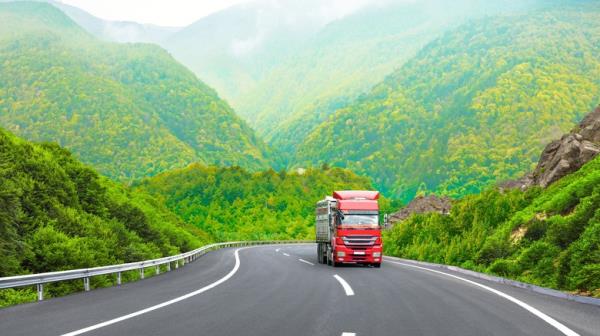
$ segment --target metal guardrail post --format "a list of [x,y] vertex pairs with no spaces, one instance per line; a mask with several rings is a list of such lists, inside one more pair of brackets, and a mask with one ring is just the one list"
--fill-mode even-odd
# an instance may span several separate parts
[[122,281],[121,274],[121,272],[117,272],[117,285],[121,285]]
[[156,267],[155,265],[156,271],[156,275],[159,275],[160,273],[160,267],[158,264]]
[[145,277],[145,271],[143,265],[140,269],[140,279],[144,279]]
[[39,284],[37,284],[37,297],[38,301],[43,301],[43,284],[41,283]]
[[84,286],[84,290],[86,291],[90,291],[90,284],[89,277],[85,277],[84,279],[83,277]]
[[169,262],[165,265],[167,265],[167,272],[170,272],[171,270],[171,262]]

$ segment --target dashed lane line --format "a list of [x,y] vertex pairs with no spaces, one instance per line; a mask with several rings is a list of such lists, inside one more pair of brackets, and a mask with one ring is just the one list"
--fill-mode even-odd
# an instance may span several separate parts
[[316,265],[315,264],[306,260],[300,258],[299,260],[298,258],[299,261],[310,265],[312,266]]

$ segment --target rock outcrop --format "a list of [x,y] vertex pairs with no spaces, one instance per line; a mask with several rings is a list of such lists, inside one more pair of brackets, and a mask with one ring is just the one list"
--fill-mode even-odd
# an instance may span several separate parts
[[534,172],[529,174],[518,180],[505,182],[499,185],[502,189],[517,188],[524,189],[534,186],[540,186],[546,188],[554,182],[567,175],[576,171],[600,153],[600,106],[586,116],[578,126],[568,134],[563,135],[561,139],[554,141],[547,145],[542,154]]
[[405,207],[393,214],[391,214],[389,220],[391,225],[404,220],[414,214],[420,214],[434,212],[442,214],[449,214],[451,209],[452,203],[450,198],[446,197],[440,197],[433,195],[427,196],[418,196],[414,199]]

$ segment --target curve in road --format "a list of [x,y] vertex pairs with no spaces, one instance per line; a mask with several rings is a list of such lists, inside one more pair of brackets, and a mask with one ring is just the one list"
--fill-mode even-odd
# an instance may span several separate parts
[[[210,253],[183,268],[142,281],[0,310],[0,328],[2,335],[199,335],[353,335],[564,335],[561,331],[538,317],[525,307],[499,294],[504,294],[540,312],[576,334],[584,336],[600,335],[600,308],[537,294],[503,285],[437,271],[424,267],[416,268],[398,264],[388,259],[380,269],[365,267],[349,267],[335,268],[317,263],[314,245],[257,246],[242,250],[224,249]],[[343,279],[355,295],[349,296],[338,278]]]

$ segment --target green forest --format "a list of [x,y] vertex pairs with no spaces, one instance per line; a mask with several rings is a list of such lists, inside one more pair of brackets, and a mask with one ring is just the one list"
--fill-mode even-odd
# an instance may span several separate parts
[[130,180],[155,174],[176,167],[183,167],[192,162],[222,165],[239,165],[254,170],[268,167],[268,149],[254,133],[213,90],[197,79],[194,74],[178,63],[160,47],[148,44],[123,44],[103,42],[91,36],[60,11],[49,4],[23,2],[0,4],[0,125],[16,134],[35,141],[52,141],[68,148],[85,163],[91,164],[102,173],[119,180]]
[[415,215],[395,225],[385,236],[386,253],[407,258],[459,266],[477,271],[486,272],[543,286],[600,297],[600,156],[576,172],[560,180],[546,189],[533,188],[526,191],[514,190],[503,191],[496,188],[488,189],[480,194],[465,197],[454,203],[450,215],[446,216],[438,214]]
[[[138,190],[131,190],[101,176],[94,170],[80,163],[66,150],[53,143],[32,144],[19,138],[0,128],[0,248],[2,259],[0,266],[0,277],[13,275],[65,270],[137,261],[172,255],[199,247],[210,241],[211,237],[195,226],[187,224],[174,215],[155,198]],[[33,291],[18,292],[3,289],[0,293],[0,305],[36,298]],[[78,283],[57,285],[49,288],[48,296],[57,295],[82,285]],[[110,280],[97,278],[92,285],[98,285]]]
[[376,186],[391,196],[409,201],[419,192],[434,192],[456,197],[479,192],[491,184],[518,176],[532,169],[542,148],[552,139],[563,133],[600,101],[600,23],[597,19],[600,9],[598,3],[582,3],[577,6],[538,11],[524,15],[505,15],[476,20],[449,31],[427,45],[398,70],[353,103],[338,110],[314,130],[299,147],[291,166],[304,166],[324,163],[348,168],[359,174],[370,176]]
[[[333,190],[372,189],[372,185],[367,178],[358,176],[347,170],[336,168],[309,169],[305,171],[291,172],[270,170],[253,173],[238,167],[222,168],[195,164],[183,169],[166,172],[134,184],[134,189],[150,194],[160,201],[186,222],[203,230],[219,241],[251,240],[314,239],[314,211],[316,202],[331,194]],[[384,198],[381,202],[382,210],[389,210],[398,205]]]

